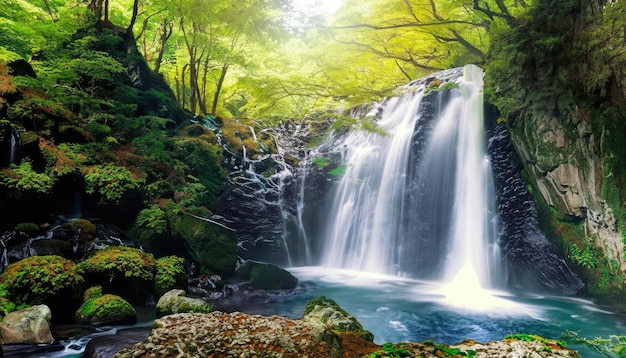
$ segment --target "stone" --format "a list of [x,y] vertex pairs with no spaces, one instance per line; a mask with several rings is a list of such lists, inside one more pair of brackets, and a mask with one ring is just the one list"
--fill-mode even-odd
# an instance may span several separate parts
[[272,264],[249,260],[236,270],[235,275],[236,278],[250,281],[251,286],[258,289],[269,290],[294,289],[297,285],[298,279],[285,270]]
[[165,293],[159,300],[156,305],[156,311],[158,316],[162,316],[170,314],[183,313],[189,313],[193,312],[206,313],[213,311],[212,306],[203,300],[198,298],[194,298],[186,297],[186,291],[179,289],[174,289]]
[[174,314],[155,320],[150,336],[146,340],[116,354],[115,358],[128,358],[140,356],[175,356],[254,357],[282,357],[337,358],[344,357],[339,339],[332,331],[323,325],[275,316],[267,317],[236,312],[232,313],[214,312],[209,314]]
[[50,330],[50,321],[52,316],[50,308],[45,305],[38,305],[9,313],[3,320],[0,326],[0,336],[2,340],[2,344],[50,344],[55,342]]
[[334,300],[321,296],[321,297],[308,301],[305,308],[302,319],[305,322],[313,322],[323,324],[340,333],[351,333],[356,335],[366,341],[372,342],[374,338],[372,333],[364,329],[358,320],[340,307]]

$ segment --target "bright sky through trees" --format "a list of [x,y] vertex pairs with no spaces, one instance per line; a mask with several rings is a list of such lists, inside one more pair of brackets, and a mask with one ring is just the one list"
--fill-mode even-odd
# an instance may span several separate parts
[[294,8],[300,11],[309,11],[313,13],[334,14],[343,4],[343,0],[293,0],[293,4]]

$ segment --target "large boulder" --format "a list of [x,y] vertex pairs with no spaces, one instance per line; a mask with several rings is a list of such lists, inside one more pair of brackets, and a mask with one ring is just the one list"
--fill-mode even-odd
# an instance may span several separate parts
[[50,308],[45,305],[38,305],[10,313],[5,317],[0,325],[0,338],[2,344],[50,344],[55,342],[50,330],[50,322],[52,315]]
[[292,275],[287,271],[272,264],[249,260],[237,269],[235,273],[235,278],[243,280],[249,280],[251,286],[258,289],[269,290],[294,289],[297,285],[298,279]]
[[161,316],[178,313],[208,313],[214,311],[211,305],[201,299],[186,297],[186,291],[178,289],[174,289],[169,291],[162,296],[157,303],[156,308],[157,315]]
[[170,223],[172,232],[172,237],[183,240],[188,251],[192,259],[200,265],[200,273],[216,273],[223,276],[229,276],[234,272],[237,259],[237,233],[212,222],[206,221],[203,217],[188,213],[178,212],[174,212],[170,210],[168,213],[168,219]]
[[326,325],[333,330],[339,333],[349,333],[354,334],[366,341],[373,342],[374,338],[373,334],[369,331],[365,330],[358,320],[340,307],[334,300],[321,296],[321,297],[308,301],[303,314],[302,320],[306,322],[313,322]]
[[115,355],[116,358],[126,358],[141,356],[207,356],[224,357],[228,356],[239,357],[294,357],[339,358],[344,356],[338,337],[326,327],[315,323],[298,321],[276,316],[266,317],[236,312],[232,313],[215,312],[208,314],[179,314],[171,315],[155,320],[152,331],[147,340],[122,351]]

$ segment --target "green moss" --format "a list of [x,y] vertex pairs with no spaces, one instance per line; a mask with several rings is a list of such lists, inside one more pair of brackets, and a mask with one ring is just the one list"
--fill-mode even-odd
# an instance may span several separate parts
[[102,286],[95,286],[91,287],[86,290],[85,291],[83,295],[83,302],[86,302],[94,298],[98,298],[103,296],[103,290]]
[[81,322],[96,324],[101,324],[105,323],[110,324],[122,322],[128,323],[136,321],[136,312],[132,305],[119,296],[108,294],[103,295],[103,296],[91,298],[84,303],[76,312],[76,319]]
[[185,269],[183,265],[184,263],[184,259],[174,256],[169,256],[167,257],[159,258],[156,262],[155,292],[155,296],[159,297],[169,290],[177,288],[180,289],[187,289],[188,283],[188,277]]
[[142,304],[154,292],[154,282],[156,271],[156,263],[153,255],[134,248],[124,247],[110,247],[105,249],[97,251],[90,257],[78,265],[83,272],[86,280],[92,284],[101,285],[105,291],[117,294],[133,303]]
[[119,247],[111,247],[98,251],[85,261],[79,263],[79,267],[87,274],[96,273],[101,273],[108,277],[112,282],[116,277],[137,278],[153,281],[156,267],[154,257],[150,254],[134,248],[117,246]]
[[167,220],[170,224],[172,237],[184,241],[192,259],[200,264],[201,273],[214,272],[226,276],[231,275],[234,271],[237,258],[237,235],[235,231],[229,230],[212,223],[199,219],[185,213],[181,207],[171,202],[165,208]]
[[79,240],[93,240],[97,230],[96,226],[92,224],[89,220],[83,219],[77,219],[64,224],[63,227],[69,233],[73,236],[77,235]]
[[27,233],[28,232],[32,232],[39,231],[40,229],[39,225],[32,223],[21,223],[17,225],[15,229],[18,231]]

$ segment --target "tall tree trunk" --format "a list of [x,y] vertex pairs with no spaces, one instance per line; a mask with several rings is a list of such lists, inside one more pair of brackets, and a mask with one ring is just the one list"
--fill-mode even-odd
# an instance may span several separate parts
[[126,30],[127,35],[128,35],[132,34],[133,28],[136,22],[138,16],[139,0],[134,0],[133,5],[133,9],[130,22]]
[[164,19],[160,29],[161,30],[160,37],[160,44],[158,50],[157,57],[154,64],[154,71],[159,74],[159,72],[167,42],[170,37],[171,37],[173,29],[173,24],[166,19]]
[[109,0],[104,0],[104,22],[107,23],[109,22]]
[[190,110],[195,116],[196,112],[196,107],[197,103],[196,99],[197,89],[196,90],[197,85],[197,81],[196,54],[197,49],[193,45],[189,50],[189,55],[190,57],[188,65],[189,69],[189,86],[191,91],[190,94]]
[[103,0],[91,0],[89,4],[88,5],[88,9],[92,11],[93,12],[96,19],[96,21],[100,21],[102,18],[103,4]]
[[182,80],[182,97],[181,95],[182,100],[181,105],[183,109],[185,109],[186,101],[185,87],[186,87],[185,79],[186,77],[186,69],[187,69],[189,65],[187,64],[186,64],[183,66],[181,78]]
[[229,67],[229,63],[225,63],[222,68],[217,84],[212,105],[211,112],[212,115],[215,116],[218,103],[221,90]]

